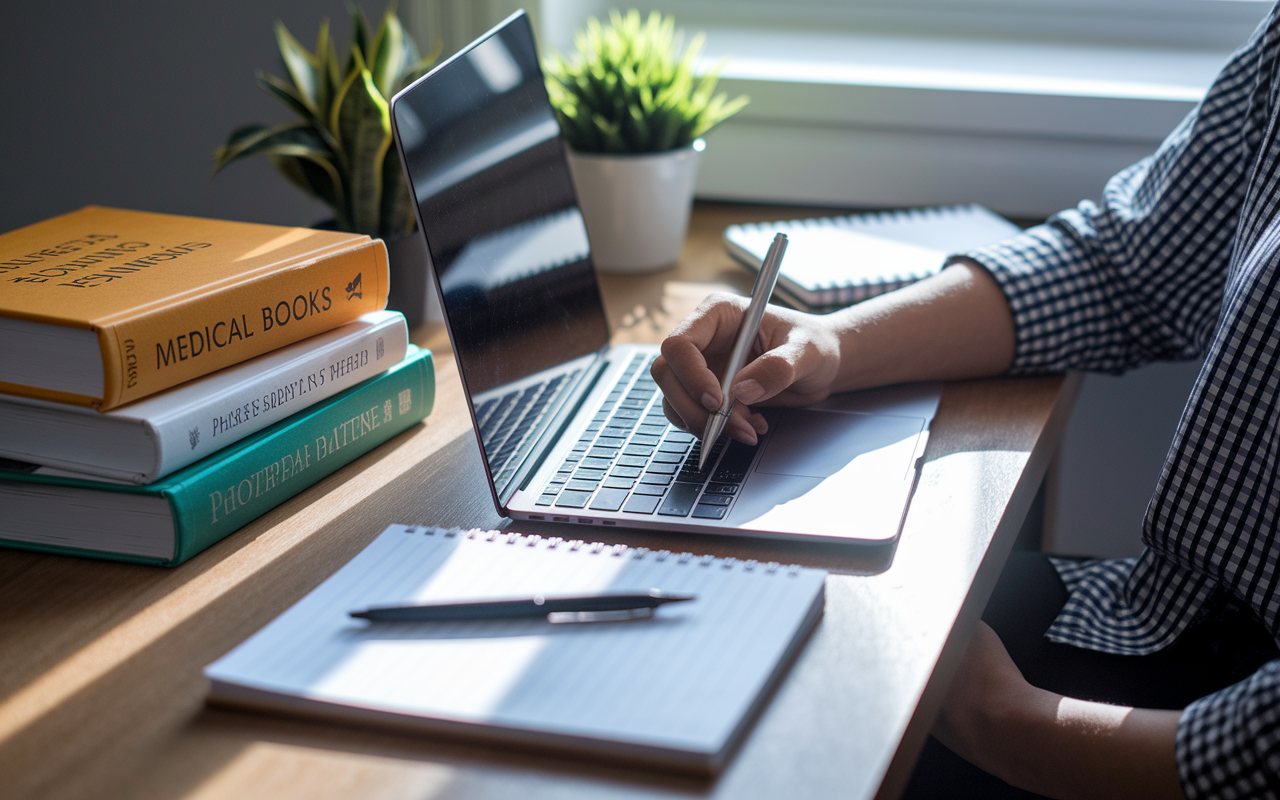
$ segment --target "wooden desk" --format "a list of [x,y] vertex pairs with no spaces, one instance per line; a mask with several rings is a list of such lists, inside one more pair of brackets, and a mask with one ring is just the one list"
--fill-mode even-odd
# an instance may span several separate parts
[[[180,568],[171,570],[0,550],[0,793],[9,798],[415,798],[500,797],[613,798],[695,796],[738,798],[896,796],[936,714],[940,697],[993,585],[1065,425],[1079,381],[1058,377],[949,383],[936,418],[921,480],[897,546],[869,550],[608,529],[573,529],[569,536],[827,567],[840,572],[828,580],[826,614],[724,774],[716,782],[584,763],[564,758],[206,708],[201,668],[258,629],[346,562],[390,522],[502,527],[485,486],[457,375],[440,330],[420,330],[414,338],[437,352],[438,388],[435,410],[424,425],[400,436],[253,523]],[[729,222],[803,215],[800,210],[700,205],[678,269],[658,276],[604,278],[610,316],[619,340],[656,341],[715,284],[746,292],[749,278],[719,248],[719,231]],[[520,526],[545,534],[555,526]]]

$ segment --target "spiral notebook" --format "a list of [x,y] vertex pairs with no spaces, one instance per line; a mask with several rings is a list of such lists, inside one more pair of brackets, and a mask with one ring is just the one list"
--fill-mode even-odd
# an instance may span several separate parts
[[813,311],[830,311],[906,285],[939,272],[948,255],[982,247],[1018,234],[1022,229],[981,206],[967,205],[730,226],[724,232],[724,245],[731,256],[753,271],[757,272],[776,232],[788,234],[789,243],[777,286],[778,293],[798,308]]
[[[517,534],[395,525],[385,530],[366,549],[293,607],[206,669],[213,702],[400,727],[406,729],[569,750],[708,773],[717,772],[822,613],[824,570]],[[350,610],[379,604],[653,589],[698,595],[695,601],[661,606],[651,619],[554,625],[544,619],[467,622],[370,623],[349,617]]]

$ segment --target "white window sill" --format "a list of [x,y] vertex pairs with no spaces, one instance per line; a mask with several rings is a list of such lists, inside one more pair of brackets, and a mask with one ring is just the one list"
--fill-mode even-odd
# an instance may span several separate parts
[[721,87],[732,96],[745,92],[753,101],[744,111],[711,134],[699,177],[698,193],[705,197],[863,206],[902,206],[978,201],[1006,214],[1025,217],[1045,215],[1085,197],[1097,197],[1110,174],[1151,152],[1199,99],[1230,53],[1221,51],[854,34],[725,28],[708,28],[705,65],[724,55],[733,56],[722,73]]

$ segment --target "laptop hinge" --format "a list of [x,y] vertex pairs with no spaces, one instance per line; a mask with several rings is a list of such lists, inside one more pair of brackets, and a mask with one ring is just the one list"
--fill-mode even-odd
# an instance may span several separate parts
[[563,402],[536,438],[524,461],[505,487],[498,488],[498,495],[503,509],[517,491],[525,489],[533,477],[545,462],[556,443],[564,433],[600,380],[611,362],[608,356],[611,347],[607,345],[601,348],[591,366],[587,368],[575,386],[571,387]]

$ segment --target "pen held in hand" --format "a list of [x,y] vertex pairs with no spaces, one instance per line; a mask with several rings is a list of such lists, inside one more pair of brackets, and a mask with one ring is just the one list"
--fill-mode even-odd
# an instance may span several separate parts
[[712,447],[723,431],[734,405],[734,399],[730,391],[737,374],[744,365],[752,343],[757,335],[766,307],[776,285],[788,241],[786,234],[777,233],[767,253],[752,288],[749,306],[743,316],[735,342],[726,366],[721,386],[723,399],[720,408],[710,413],[704,429],[699,457],[698,471],[702,471]]
[[652,610],[666,603],[692,601],[697,595],[671,593],[656,589],[640,593],[608,593],[572,596],[550,596],[536,595],[526,598],[388,605],[350,611],[349,616],[379,622],[422,621],[447,621],[524,618],[557,615],[579,615],[564,621],[590,621],[594,618],[580,615],[611,614],[618,612],[650,612],[607,617],[609,619],[638,618],[651,615]]

